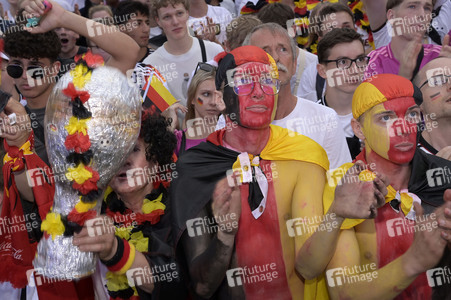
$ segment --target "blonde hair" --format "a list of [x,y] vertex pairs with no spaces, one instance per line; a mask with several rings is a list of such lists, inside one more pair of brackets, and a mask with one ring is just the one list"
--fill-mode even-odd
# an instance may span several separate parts
[[195,113],[194,104],[192,103],[195,98],[199,85],[205,81],[211,79],[215,80],[216,70],[209,72],[205,71],[199,68],[193,77],[187,91],[187,103],[188,111],[185,117],[185,121],[195,118]]
[[[113,13],[110,7],[106,5],[97,5],[92,7],[91,7],[88,12],[88,15],[89,19],[92,19],[92,15],[97,12],[101,11],[105,11],[106,12],[111,16],[111,20],[113,20]],[[105,24],[108,25],[114,25],[112,24]]]

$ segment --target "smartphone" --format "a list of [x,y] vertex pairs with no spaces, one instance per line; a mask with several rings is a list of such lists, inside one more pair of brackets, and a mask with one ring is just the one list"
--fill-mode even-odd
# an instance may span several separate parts
[[[38,26],[40,21],[41,17],[31,17],[33,18],[28,18],[27,21],[26,27],[33,27]],[[44,0],[43,3],[44,7],[45,5],[44,15],[49,12],[52,8],[52,4],[46,0]]]

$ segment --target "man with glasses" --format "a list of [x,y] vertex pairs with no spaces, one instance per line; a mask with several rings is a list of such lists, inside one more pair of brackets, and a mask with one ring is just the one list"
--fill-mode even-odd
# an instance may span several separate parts
[[351,126],[352,114],[352,99],[354,92],[359,84],[363,81],[364,73],[368,63],[368,58],[365,54],[364,43],[360,35],[356,31],[346,28],[336,28],[324,36],[318,44],[318,57],[319,63],[317,66],[318,73],[322,78],[326,79],[326,90],[324,95],[317,103],[330,107],[337,113],[342,127],[344,131],[350,152],[353,159],[360,153],[361,148],[359,139],[355,136]]
[[419,136],[418,147],[427,153],[440,156],[449,160],[451,160],[451,64],[451,58],[445,57],[438,57],[427,64],[422,68],[414,80],[414,83],[419,86],[423,94],[423,101],[421,108],[423,113],[424,129]]
[[9,63],[6,69],[9,76],[13,78],[15,85],[27,102],[25,108],[31,119],[35,136],[35,150],[39,157],[49,166],[49,163],[45,147],[43,123],[47,101],[50,94],[56,81],[56,77],[60,69],[60,63],[57,59],[60,52],[61,46],[60,40],[55,32],[51,31],[38,35],[33,35],[23,32],[8,34],[5,38],[5,51],[10,57]]
[[253,46],[242,46],[217,57],[219,61],[215,82],[217,90],[222,90],[228,124],[235,122],[237,126],[231,126],[211,134],[206,142],[190,149],[179,159],[177,166],[179,176],[173,183],[174,232],[179,259],[185,260],[192,282],[193,292],[202,298],[229,299],[303,299],[305,295],[322,299],[328,295],[316,295],[317,276],[321,275],[332,256],[343,218],[369,217],[382,202],[386,191],[384,182],[378,177],[371,182],[359,182],[360,165],[356,165],[337,190],[333,206],[324,215],[321,202],[328,166],[327,156],[321,146],[306,136],[293,134],[289,130],[270,124],[274,117],[280,85],[277,66],[272,57],[260,48]]
[[[322,146],[327,153],[330,164],[330,168],[336,168],[347,162],[351,161],[351,157],[347,146],[345,137],[336,112],[332,109],[305,99],[294,96],[291,91],[291,77],[296,71],[296,51],[297,47],[293,39],[289,35],[286,29],[275,23],[266,23],[255,28],[249,33],[244,42],[245,45],[253,45],[262,48],[274,58],[277,64],[279,72],[279,77],[281,81],[281,87],[278,98],[276,115],[272,124],[283,127],[304,135],[312,139]],[[298,66],[299,69],[304,66]]]

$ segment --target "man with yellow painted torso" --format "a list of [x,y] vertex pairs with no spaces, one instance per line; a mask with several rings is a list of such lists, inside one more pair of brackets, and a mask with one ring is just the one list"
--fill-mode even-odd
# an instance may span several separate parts
[[[378,209],[377,216],[374,220],[344,220],[335,253],[327,268],[326,277],[329,294],[332,299],[430,299],[434,277],[432,269],[437,265],[451,236],[449,232],[451,214],[445,208],[451,208],[451,193],[445,193],[445,203],[430,215],[424,215],[420,198],[408,190],[416,144],[417,124],[420,120],[420,105],[422,101],[421,91],[408,80],[397,75],[381,74],[368,79],[359,86],[354,93],[352,107],[353,115],[352,126],[355,133],[365,144],[365,149],[355,158],[366,163],[374,173],[367,171],[361,174],[362,180],[371,180],[375,173],[387,176],[390,183],[384,205]],[[335,186],[347,180],[344,176],[340,181],[341,174],[354,164],[350,163],[330,172],[329,181],[324,193],[324,207],[326,212],[333,198]]]
[[[386,186],[381,178],[377,177],[371,182],[352,180],[338,188],[332,205],[324,216],[321,200],[325,183],[328,164],[326,153],[318,144],[309,138],[270,124],[274,116],[280,84],[276,65],[272,57],[260,48],[253,46],[244,46],[217,57],[219,64],[216,77],[216,89],[223,91],[227,122],[236,124],[210,135],[206,142],[190,149],[179,160],[177,166],[179,178],[173,182],[174,233],[179,257],[185,261],[191,280],[190,287],[199,298],[218,299],[326,299],[325,289],[317,289],[318,277],[323,273],[334,251],[340,227],[345,218],[367,218],[373,215],[377,207],[383,203]],[[352,168],[353,173],[360,173],[361,164]],[[356,178],[348,173],[345,178]]]

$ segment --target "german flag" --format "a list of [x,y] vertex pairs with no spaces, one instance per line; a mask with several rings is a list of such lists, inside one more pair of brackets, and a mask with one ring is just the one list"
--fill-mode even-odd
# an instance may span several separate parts
[[160,73],[153,67],[149,65],[145,65],[143,75],[144,75],[145,83],[142,88],[141,93],[143,100],[143,109],[153,114],[162,112],[177,101],[167,88],[166,81]]

